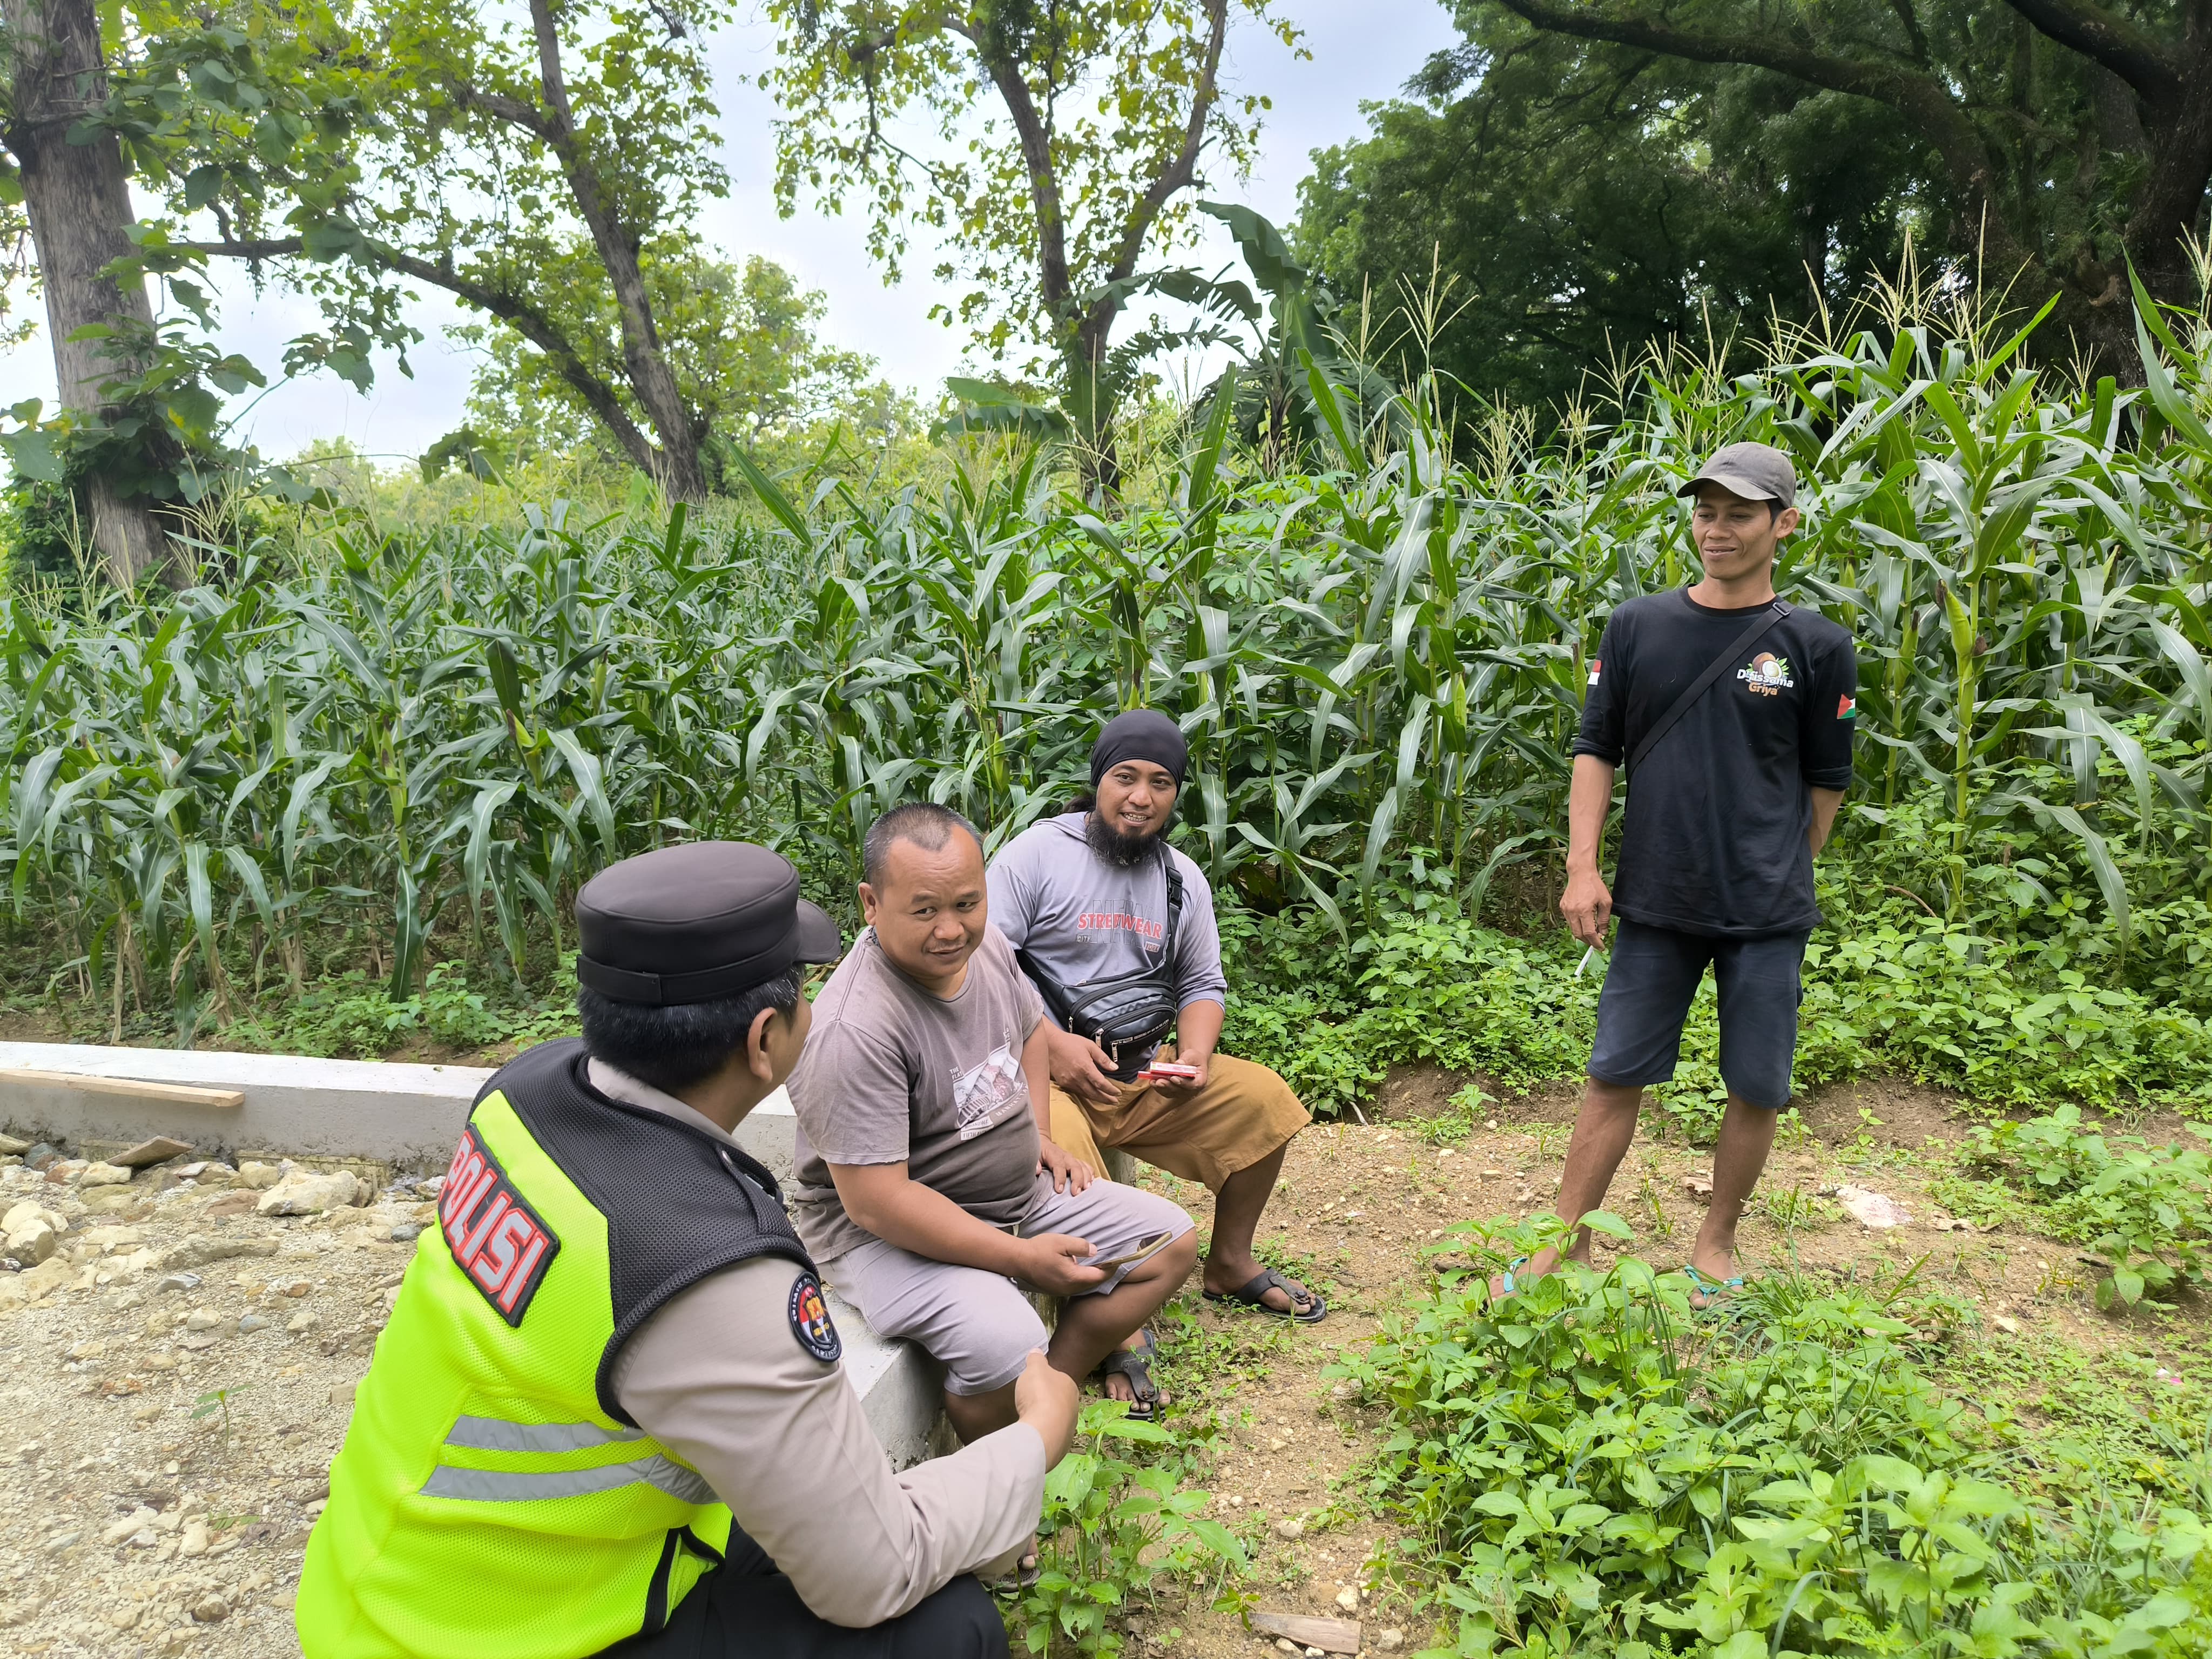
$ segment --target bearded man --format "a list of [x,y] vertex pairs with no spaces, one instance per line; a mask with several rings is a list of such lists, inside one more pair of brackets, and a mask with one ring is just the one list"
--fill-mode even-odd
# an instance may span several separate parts
[[[1310,1324],[1324,1317],[1327,1305],[1312,1291],[1255,1260],[1254,1237],[1291,1140],[1311,1119],[1285,1081],[1267,1067],[1215,1052],[1225,1015],[1226,983],[1210,886],[1197,866],[1164,840],[1188,766],[1188,746],[1175,720],[1155,710],[1132,710],[1104,726],[1091,755],[1091,793],[1014,838],[990,864],[989,913],[1043,996],[1048,1015],[1052,1139],[1071,1156],[1103,1168],[1099,1148],[1114,1148],[1207,1188],[1215,1199],[1211,1248],[1203,1268],[1206,1298]],[[1158,1397],[1148,1372],[1152,1339],[1140,1331],[1123,1360],[1140,1407]],[[1184,1074],[1155,1073],[1170,1063]]]

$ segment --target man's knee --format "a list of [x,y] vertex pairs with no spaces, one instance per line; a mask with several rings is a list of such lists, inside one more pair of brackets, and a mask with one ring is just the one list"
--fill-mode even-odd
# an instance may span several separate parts
[[972,1575],[963,1575],[949,1582],[896,1623],[896,1636],[890,1650],[891,1659],[1006,1659],[1009,1650],[1005,1624],[991,1595]]

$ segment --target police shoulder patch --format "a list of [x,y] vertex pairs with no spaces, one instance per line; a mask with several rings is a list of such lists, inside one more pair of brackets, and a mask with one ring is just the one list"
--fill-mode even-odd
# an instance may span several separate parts
[[793,1282],[787,1302],[787,1318],[793,1334],[800,1347],[816,1359],[826,1364],[836,1362],[842,1355],[842,1340],[830,1316],[818,1279],[813,1273],[802,1271]]
[[441,1230],[453,1259],[469,1281],[509,1326],[520,1328],[529,1304],[561,1246],[558,1237],[522,1197],[471,1127],[465,1131],[439,1198]]

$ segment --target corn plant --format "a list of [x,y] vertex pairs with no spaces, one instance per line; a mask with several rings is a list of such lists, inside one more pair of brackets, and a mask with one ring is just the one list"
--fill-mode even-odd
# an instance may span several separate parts
[[2140,298],[2142,386],[2080,383],[2023,358],[2024,335],[1905,295],[1832,328],[1778,337],[1767,368],[1739,376],[1682,353],[1655,357],[1544,441],[1533,422],[1498,410],[1462,459],[1433,384],[1381,407],[1308,374],[1326,445],[1307,472],[1266,472],[1232,449],[1224,399],[1193,425],[1170,489],[1109,523],[1057,484],[1036,453],[956,476],[941,491],[866,495],[833,475],[746,473],[751,501],[700,517],[636,504],[601,520],[556,502],[514,523],[384,529],[368,507],[317,510],[234,556],[210,548],[201,583],[177,595],[21,590],[0,615],[0,856],[13,914],[64,985],[127,1018],[166,1014],[185,1036],[253,997],[363,964],[404,999],[436,957],[466,956],[550,984],[575,885],[596,867],[671,838],[744,834],[786,846],[821,884],[848,881],[871,816],[915,796],[955,805],[1000,843],[1079,787],[1097,722],[1139,703],[1174,711],[1194,744],[1182,836],[1218,884],[1257,908],[1308,907],[1348,934],[1414,851],[1478,915],[1505,870],[1557,856],[1586,658],[1614,605],[1695,574],[1678,483],[1715,444],[1758,437],[1793,453],[1808,520],[1778,573],[1782,591],[1852,629],[1861,648],[1860,783],[1841,842],[1916,904],[1958,924],[1993,878],[2051,915],[2075,914],[2075,872],[2123,960],[2137,907],[2209,899],[2201,847],[2212,691],[2208,607],[2212,326]]

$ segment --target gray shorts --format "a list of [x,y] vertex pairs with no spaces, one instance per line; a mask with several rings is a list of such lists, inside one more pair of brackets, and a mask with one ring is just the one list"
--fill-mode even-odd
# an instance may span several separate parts
[[[1026,1292],[1011,1279],[977,1268],[930,1260],[876,1238],[821,1265],[830,1284],[881,1335],[915,1340],[947,1369],[946,1389],[961,1396],[988,1393],[1012,1382],[1024,1369],[1029,1352],[1045,1346],[1048,1334]],[[1100,1255],[1118,1255],[1158,1231],[1179,1237],[1194,1228],[1192,1219],[1174,1202],[1149,1192],[1100,1178],[1080,1194],[1053,1191],[1050,1175],[1040,1171],[1018,1231],[1023,1237],[1057,1232],[1081,1237]],[[1104,1294],[1118,1287],[1130,1269],[1124,1267],[1082,1295]]]
[[1595,1041],[1587,1072],[1599,1082],[1626,1086],[1655,1085],[1673,1078],[1688,1011],[1709,963],[1717,985],[1720,1070],[1729,1090],[1751,1105],[1778,1111],[1789,1104],[1802,988],[1802,966],[1809,933],[1799,933],[1756,939],[1719,938],[1692,934],[1620,919],[1598,1006]]

